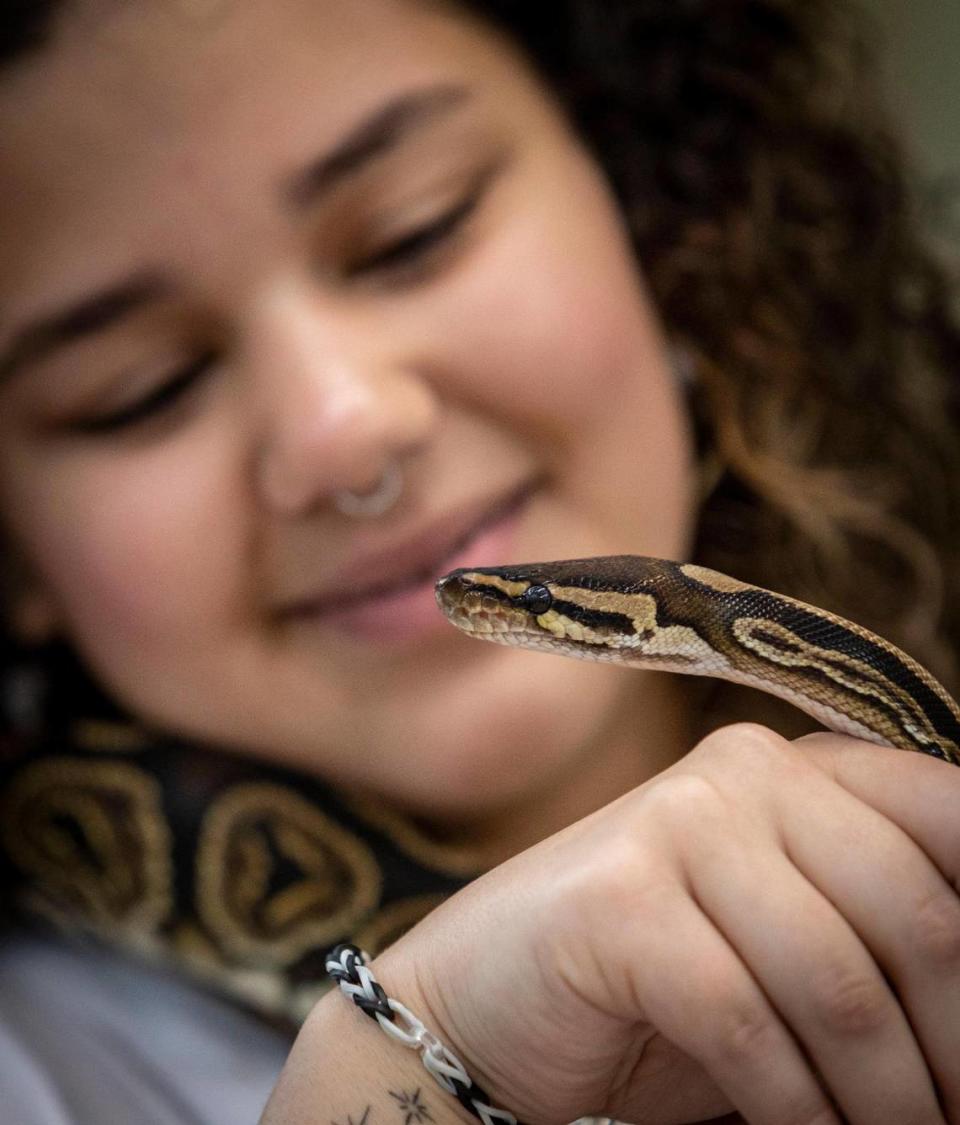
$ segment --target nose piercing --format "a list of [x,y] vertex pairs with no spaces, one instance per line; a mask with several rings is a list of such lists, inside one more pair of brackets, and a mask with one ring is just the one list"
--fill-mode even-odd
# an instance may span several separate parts
[[371,489],[362,492],[344,489],[336,491],[332,497],[333,506],[343,515],[354,518],[375,518],[383,515],[395,506],[403,490],[403,473],[398,461],[390,461],[385,467],[379,479]]

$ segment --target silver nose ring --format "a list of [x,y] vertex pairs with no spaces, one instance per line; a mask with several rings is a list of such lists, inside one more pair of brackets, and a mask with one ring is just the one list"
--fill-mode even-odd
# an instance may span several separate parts
[[402,493],[404,484],[402,470],[398,461],[390,461],[385,467],[378,481],[369,490],[361,491],[342,489],[335,492],[332,497],[333,504],[337,511],[348,517],[361,519],[374,518],[384,515],[396,505]]

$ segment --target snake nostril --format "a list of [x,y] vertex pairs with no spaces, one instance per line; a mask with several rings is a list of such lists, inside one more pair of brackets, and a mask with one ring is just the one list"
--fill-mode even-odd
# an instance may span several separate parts
[[441,577],[435,584],[435,595],[440,607],[447,608],[460,604],[475,591],[475,583],[460,572],[455,571]]

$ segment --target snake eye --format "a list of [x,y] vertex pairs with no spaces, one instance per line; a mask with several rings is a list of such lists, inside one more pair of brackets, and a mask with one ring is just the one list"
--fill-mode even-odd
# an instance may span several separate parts
[[534,616],[538,616],[545,613],[551,608],[553,601],[552,593],[543,585],[531,585],[518,599],[519,604]]

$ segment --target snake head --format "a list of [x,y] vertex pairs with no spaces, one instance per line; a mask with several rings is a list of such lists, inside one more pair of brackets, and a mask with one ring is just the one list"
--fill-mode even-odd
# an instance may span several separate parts
[[468,634],[497,642],[592,659],[612,659],[614,651],[639,640],[635,620],[621,612],[614,593],[597,588],[595,566],[592,574],[582,559],[562,562],[530,564],[511,567],[461,568],[442,578],[435,589],[438,603],[450,622]]
[[548,612],[553,602],[553,596],[549,588],[526,577],[508,574],[502,568],[462,569],[454,571],[440,579],[435,588],[438,604],[449,620],[465,632],[497,639],[508,634],[537,633],[535,618]]

